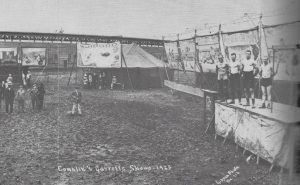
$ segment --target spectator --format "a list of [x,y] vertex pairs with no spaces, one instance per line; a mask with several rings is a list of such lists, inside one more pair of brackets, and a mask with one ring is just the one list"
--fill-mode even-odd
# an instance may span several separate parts
[[102,88],[106,88],[107,86],[107,79],[106,74],[104,71],[102,74]]
[[11,82],[12,85],[13,83],[13,79],[12,74],[9,74],[9,75],[6,81],[7,81],[7,83]]
[[10,81],[6,84],[9,86],[5,89],[4,96],[4,97],[6,105],[6,113],[7,113],[11,114],[13,111],[13,106],[15,95],[14,91],[12,87],[12,83]]
[[23,86],[24,85],[20,85],[19,91],[18,89],[16,96],[16,99],[18,103],[18,111],[20,114],[20,112],[24,113],[25,99],[25,94],[26,92]]
[[2,106],[2,99],[4,99],[4,92],[6,88],[5,83],[3,80],[2,83],[0,87],[0,110]]
[[38,111],[41,111],[43,109],[44,101],[45,90],[44,85],[43,83],[40,83],[37,89],[38,89],[37,96],[37,107]]
[[111,89],[115,89],[113,88],[117,85],[122,87],[123,90],[124,87],[125,86],[117,81],[117,77],[115,76],[113,76],[112,79],[111,85]]
[[92,86],[95,90],[97,87],[98,81],[97,74],[94,72],[92,75],[92,79],[94,80],[92,82]]
[[75,115],[76,111],[80,116],[82,113],[81,108],[81,104],[82,96],[81,92],[78,91],[79,87],[77,86],[76,85],[75,89],[74,93],[73,91],[71,95],[72,107],[72,113],[70,114]]
[[28,71],[26,77],[27,87],[30,88],[31,86],[31,78],[32,76],[30,71]]
[[36,107],[37,105],[37,103],[38,91],[37,86],[38,85],[34,84],[32,89],[30,90],[30,94],[32,106],[33,111]]
[[88,75],[88,86],[90,90],[92,88],[93,80],[94,80],[92,75],[90,72]]
[[88,88],[88,78],[86,72],[83,77],[83,82],[84,88]]
[[101,72],[98,77],[98,86],[99,84],[98,88],[101,90],[103,87],[103,80]]

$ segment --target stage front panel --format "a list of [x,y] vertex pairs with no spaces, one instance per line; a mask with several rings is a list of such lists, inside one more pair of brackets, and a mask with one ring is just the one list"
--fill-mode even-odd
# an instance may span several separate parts
[[291,149],[289,143],[291,139],[290,134],[293,124],[287,123],[254,113],[248,110],[222,104],[216,102],[215,107],[215,115],[216,117],[215,122],[215,126],[216,134],[225,137],[233,139],[235,142],[237,144],[243,148],[276,165],[287,168],[289,167],[288,160]]

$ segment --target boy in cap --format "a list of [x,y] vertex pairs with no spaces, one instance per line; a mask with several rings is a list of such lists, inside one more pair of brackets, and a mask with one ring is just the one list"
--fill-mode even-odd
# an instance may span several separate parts
[[14,91],[12,87],[12,83],[10,82],[7,83],[8,87],[5,89],[4,93],[4,97],[6,105],[6,113],[7,113],[11,114],[13,111],[13,106],[15,95]]
[[18,89],[16,96],[16,99],[18,103],[18,111],[20,112],[24,112],[25,100],[25,94],[26,92],[24,88],[23,89],[23,85],[20,85],[19,91]]
[[72,105],[72,110],[71,114],[74,115],[75,115],[76,110],[78,114],[81,115],[82,113],[81,109],[81,105],[79,104],[81,104],[82,96],[81,91],[80,93],[78,89],[80,88],[77,86],[75,86],[75,91],[73,91],[71,95],[71,99],[73,106]]

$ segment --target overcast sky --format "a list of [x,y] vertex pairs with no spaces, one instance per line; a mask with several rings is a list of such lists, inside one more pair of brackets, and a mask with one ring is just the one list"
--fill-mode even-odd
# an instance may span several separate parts
[[[246,12],[251,17],[257,18],[261,12],[265,15],[264,22],[272,24],[278,22],[293,20],[298,18],[295,12],[298,12],[299,0],[0,0],[0,31],[52,32],[53,33],[61,28],[63,29],[65,33],[107,35],[119,35],[133,37],[158,38],[165,36],[170,37],[177,33],[187,33],[196,28],[208,31],[209,25],[217,25],[221,23],[228,27],[233,28],[229,23],[233,21],[237,22],[235,25],[241,20],[247,21],[247,18],[240,19]],[[247,26],[251,26],[258,21],[253,19],[252,23],[248,18]],[[288,18],[286,11],[290,15]],[[210,24],[205,26],[206,22]]]

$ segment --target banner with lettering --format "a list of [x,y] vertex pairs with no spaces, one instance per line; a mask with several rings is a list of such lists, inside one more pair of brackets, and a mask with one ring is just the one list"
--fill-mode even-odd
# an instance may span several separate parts
[[165,43],[164,45],[168,61],[169,64],[169,68],[176,69],[178,69],[178,62],[179,56],[178,51],[177,42],[167,42],[169,43]]
[[46,64],[46,48],[22,48],[22,66],[45,66]]
[[226,58],[230,60],[230,56],[232,53],[236,53],[237,59],[238,60],[242,60],[246,57],[245,56],[247,50],[250,50],[254,59],[257,60],[259,56],[259,51],[258,40],[259,42],[258,34],[258,30],[253,30],[249,31],[234,33],[226,33],[222,34],[225,47]]
[[183,63],[186,71],[195,71],[195,44],[193,39],[188,40],[180,41],[179,42],[181,53],[181,60]]
[[[215,73],[216,71],[216,64],[218,60],[218,57],[221,53],[218,35],[212,35],[208,36],[204,36],[198,37],[196,39],[198,54],[199,63],[202,66],[203,72],[210,72]],[[200,70],[198,63],[196,67],[196,71],[199,72]]]
[[6,64],[17,63],[18,61],[18,57],[17,48],[0,48],[0,64]]
[[121,66],[121,45],[118,41],[114,43],[88,43],[86,44],[82,43],[78,43],[77,46],[77,66],[79,67],[100,68],[120,68]]

